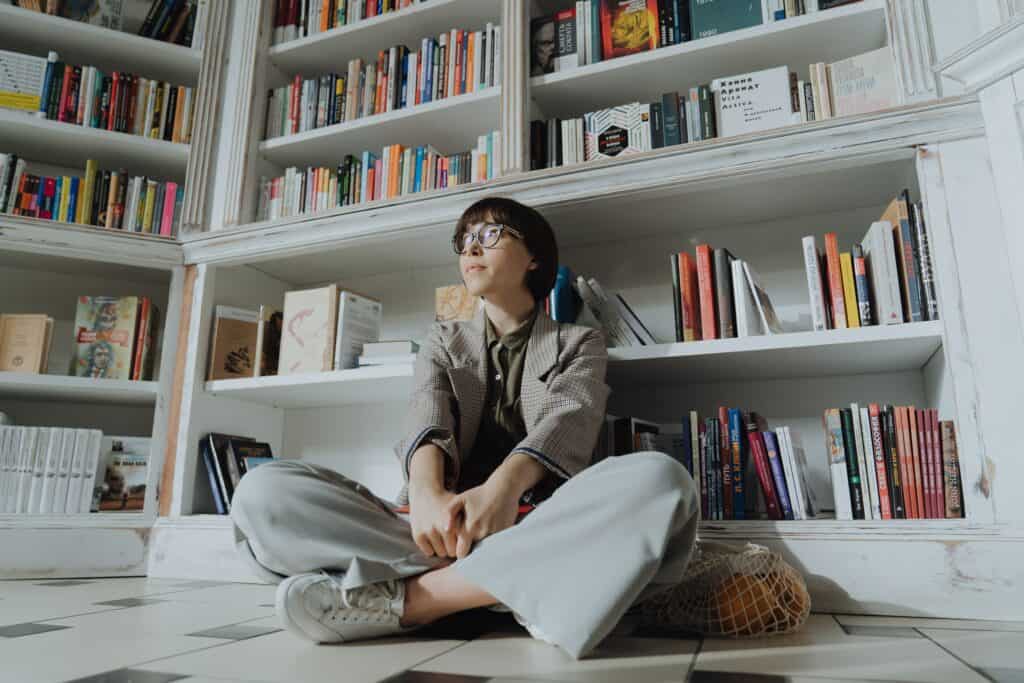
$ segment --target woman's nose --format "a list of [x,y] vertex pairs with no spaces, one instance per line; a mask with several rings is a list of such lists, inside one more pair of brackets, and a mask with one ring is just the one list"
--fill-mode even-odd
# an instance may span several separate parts
[[483,249],[478,239],[471,240],[471,242],[469,247],[467,251],[470,255],[477,256],[483,254]]

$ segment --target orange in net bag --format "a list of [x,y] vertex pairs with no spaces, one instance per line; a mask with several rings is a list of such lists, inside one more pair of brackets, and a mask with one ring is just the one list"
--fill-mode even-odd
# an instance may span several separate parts
[[698,540],[691,561],[682,582],[646,599],[636,607],[640,624],[659,630],[731,637],[755,637],[796,632],[806,621],[810,613],[811,601],[803,577],[778,554],[763,546],[751,543],[743,545]]

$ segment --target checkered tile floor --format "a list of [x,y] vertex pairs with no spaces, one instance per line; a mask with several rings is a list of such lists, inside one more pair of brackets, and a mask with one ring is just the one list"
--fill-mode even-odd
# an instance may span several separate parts
[[274,586],[141,578],[0,581],[0,682],[17,683],[78,681],[92,683],[200,683],[261,682],[515,683],[526,681],[676,682],[711,683],[837,683],[841,681],[1024,682],[1024,622],[985,622],[814,614],[798,635],[744,641],[645,637],[625,623],[590,657],[576,662],[556,647],[533,639],[507,615],[479,610],[456,615],[404,639],[386,639],[333,646],[311,644],[281,630],[272,607]]

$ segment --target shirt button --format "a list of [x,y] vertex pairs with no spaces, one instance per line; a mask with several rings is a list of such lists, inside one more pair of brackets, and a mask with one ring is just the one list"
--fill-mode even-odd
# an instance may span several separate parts
[[499,381],[501,380],[501,376],[499,372],[498,374],[495,375],[495,380]]

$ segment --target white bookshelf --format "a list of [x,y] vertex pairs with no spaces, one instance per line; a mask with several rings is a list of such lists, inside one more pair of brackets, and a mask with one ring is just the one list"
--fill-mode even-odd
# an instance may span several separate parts
[[[361,155],[362,150],[371,150],[377,155],[386,144],[401,144],[408,147],[431,143],[441,154],[451,154],[469,149],[476,145],[478,135],[489,132],[498,126],[500,86],[374,115],[290,135],[271,138],[259,144],[259,151],[265,159],[281,167],[320,165],[335,167],[346,154]],[[459,120],[459,126],[450,126],[453,119]]]
[[316,75],[326,63],[345,64],[350,59],[372,55],[385,46],[404,43],[414,50],[420,39],[426,36],[436,36],[453,28],[479,29],[499,15],[499,0],[431,0],[425,3],[390,12],[320,33],[271,46],[268,51],[270,61],[283,72]]
[[5,49],[46,57],[48,50],[56,50],[63,62],[94,66],[108,71],[129,70],[150,77],[170,81],[178,85],[195,85],[198,79],[202,57],[201,50],[147,38],[123,31],[113,30],[4,4],[0,6],[0,37]]
[[412,382],[412,365],[406,364],[395,366],[373,366],[327,372],[272,376],[248,379],[235,379],[208,381],[205,385],[205,392],[211,396],[220,396],[277,408],[306,408],[399,401],[409,395]]
[[96,159],[101,168],[126,168],[132,173],[179,181],[185,178],[189,154],[189,145],[50,120],[23,112],[0,109],[0,150],[17,150],[19,155],[30,160],[60,160],[62,164],[80,169],[83,174],[87,159]]
[[887,42],[886,0],[862,0],[849,5],[669,46],[650,51],[530,78],[530,95],[546,117],[580,116],[584,113],[612,105],[634,101],[649,101],[663,92],[682,91],[717,78],[785,64],[806,80],[809,63],[830,62],[885,46]]
[[45,374],[35,374],[11,372],[0,372],[0,397],[9,398],[61,402],[85,402],[111,404],[136,404],[153,405],[157,401],[158,383],[154,381],[138,381],[102,379]]

